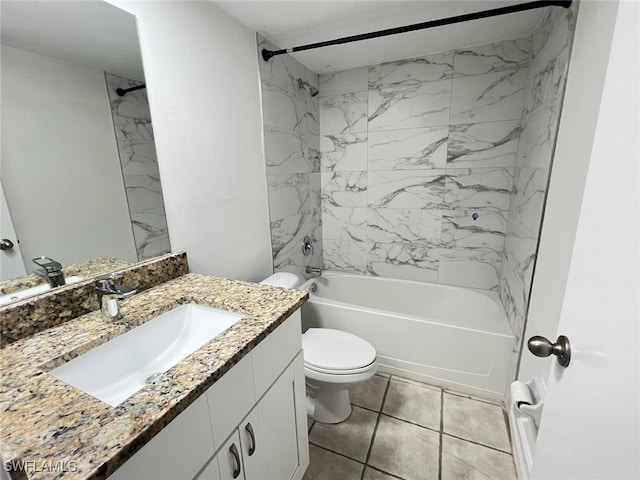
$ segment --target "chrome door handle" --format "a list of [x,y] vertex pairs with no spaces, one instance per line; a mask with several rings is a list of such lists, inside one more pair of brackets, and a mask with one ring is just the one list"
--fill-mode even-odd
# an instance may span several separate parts
[[256,442],[254,432],[251,423],[247,423],[245,427],[245,429],[248,433],[250,437],[251,441],[251,445],[249,448],[248,452],[248,456],[252,456],[255,452],[256,448]]
[[13,249],[14,245],[12,241],[8,239],[2,239],[0,242],[0,250],[4,251]]
[[236,466],[233,472],[233,477],[234,479],[238,477],[240,475],[241,471],[241,462],[239,453],[235,444],[236,443],[232,444],[229,450],[232,455],[234,458],[236,465]]
[[530,352],[539,357],[547,357],[553,354],[557,357],[556,360],[561,366],[566,368],[569,365],[571,357],[571,348],[569,340],[566,336],[560,335],[557,339],[555,343],[551,343],[547,338],[540,336],[534,336],[529,339],[527,345]]

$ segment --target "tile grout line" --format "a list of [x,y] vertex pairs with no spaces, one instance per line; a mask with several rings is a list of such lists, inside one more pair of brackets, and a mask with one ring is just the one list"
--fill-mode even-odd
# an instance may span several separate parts
[[438,463],[438,480],[442,480],[442,468],[443,440],[444,436],[443,433],[444,427],[443,423],[444,413],[444,391],[441,391],[441,400],[440,405],[441,409],[440,418],[439,446]]
[[366,465],[366,468],[369,468],[378,472],[382,473],[387,476],[400,480],[405,480],[404,478],[380,469],[379,468],[368,465]]
[[379,409],[374,428],[365,460],[365,467],[362,472],[360,480],[364,480],[364,474],[369,462],[372,450],[380,420],[386,399],[390,386],[391,377],[387,377],[387,383]]
[[447,394],[458,397],[463,398],[482,403],[490,405],[496,406],[504,410],[506,409],[504,402],[497,400],[482,399],[482,398],[470,396],[467,394],[450,390],[443,388],[442,391]]
[[388,414],[389,413],[380,412],[381,416],[385,416],[404,423],[424,429],[437,433],[441,432],[439,431],[441,430],[432,428],[401,418]]
[[366,467],[365,463],[361,460],[356,459],[345,454],[316,443],[310,441],[309,444],[326,451],[340,456],[352,461],[356,462]]
[[501,453],[513,456],[514,453],[491,446],[472,440],[467,439],[450,433],[443,433],[443,435],[454,438],[461,441],[473,444],[477,446],[483,447]]

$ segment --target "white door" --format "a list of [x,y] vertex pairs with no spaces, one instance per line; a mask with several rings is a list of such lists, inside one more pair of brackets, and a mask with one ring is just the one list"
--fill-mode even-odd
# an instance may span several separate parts
[[18,241],[6,200],[3,188],[0,181],[0,241],[3,241],[6,249],[0,250],[0,281],[8,280],[26,275],[26,272]]
[[639,6],[635,1],[622,1],[619,7],[600,111],[558,332],[570,338],[572,349],[571,363],[565,370],[554,362],[549,377],[546,403],[542,419],[533,463],[532,478],[573,479],[603,478],[610,479],[640,479],[640,365],[639,268],[639,158],[638,138],[640,130],[638,47]]

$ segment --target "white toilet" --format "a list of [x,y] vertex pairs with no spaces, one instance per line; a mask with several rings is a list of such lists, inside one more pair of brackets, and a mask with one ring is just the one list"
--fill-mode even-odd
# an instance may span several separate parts
[[[349,417],[351,410],[349,395],[349,388],[372,377],[377,371],[377,360],[375,348],[364,340],[350,333],[332,329],[310,328],[302,335],[302,342],[307,390],[307,414],[320,423],[338,423]],[[260,283],[288,288],[296,288],[300,283],[300,279],[294,273],[278,272],[264,280]]]

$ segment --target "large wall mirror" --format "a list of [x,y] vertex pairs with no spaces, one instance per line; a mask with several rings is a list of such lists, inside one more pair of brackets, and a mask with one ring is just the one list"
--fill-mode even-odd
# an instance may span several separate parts
[[80,263],[96,257],[110,257],[135,262],[170,252],[170,247],[146,90],[142,88],[120,96],[115,91],[145,84],[134,16],[112,5],[99,1],[2,1],[1,5],[1,150],[0,179],[2,186],[1,237],[4,250],[0,251],[0,283],[29,274],[39,266],[31,262],[34,257],[47,256],[65,265]]

